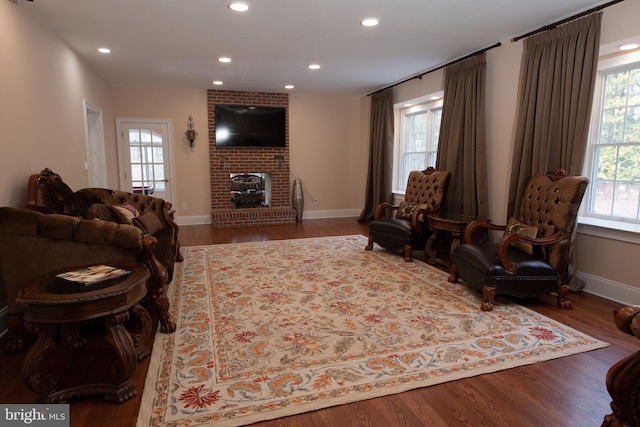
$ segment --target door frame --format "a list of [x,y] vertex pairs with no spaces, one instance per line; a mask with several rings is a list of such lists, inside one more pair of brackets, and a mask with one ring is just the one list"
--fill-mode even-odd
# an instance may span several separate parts
[[168,154],[164,160],[165,167],[169,170],[170,178],[168,183],[173,200],[165,200],[177,207],[177,195],[175,182],[176,178],[174,163],[173,136],[173,119],[136,118],[124,117],[116,117],[116,124],[119,172],[119,180],[120,190],[125,191],[131,191],[131,189],[123,188],[126,181],[125,172],[130,173],[122,159],[129,157],[128,146],[126,146],[123,130],[124,123],[130,124],[133,123],[142,127],[146,124],[162,124],[167,126],[166,146]]
[[103,113],[101,109],[95,106],[85,99],[83,103],[84,128],[85,134],[86,156],[85,169],[88,173],[89,187],[95,187],[106,188],[108,184],[105,142],[104,132]]

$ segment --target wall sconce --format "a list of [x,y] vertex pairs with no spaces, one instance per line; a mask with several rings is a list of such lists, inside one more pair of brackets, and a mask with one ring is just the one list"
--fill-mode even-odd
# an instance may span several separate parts
[[187,125],[187,129],[185,132],[185,134],[189,142],[189,147],[191,151],[194,151],[195,145],[195,140],[198,133],[197,132],[194,128],[195,124],[191,115],[189,115],[188,118]]

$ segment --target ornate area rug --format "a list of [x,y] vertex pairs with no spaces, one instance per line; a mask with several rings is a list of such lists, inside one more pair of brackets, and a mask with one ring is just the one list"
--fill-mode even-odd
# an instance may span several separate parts
[[403,258],[375,246],[373,251],[364,251],[367,240],[363,235],[216,245],[183,248],[185,261],[177,266],[175,278],[169,288],[172,313],[177,322],[176,333],[156,335],[137,426],[222,426],[241,425],[389,394],[562,357],[607,346],[606,344],[509,301],[498,300],[492,312],[481,312],[478,292],[471,291],[463,285],[447,283],[447,274],[421,262],[406,263]]

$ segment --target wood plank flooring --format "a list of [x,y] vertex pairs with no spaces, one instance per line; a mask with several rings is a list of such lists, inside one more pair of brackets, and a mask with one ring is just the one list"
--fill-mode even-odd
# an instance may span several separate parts
[[[574,426],[578,427],[600,426],[605,414],[610,413],[610,399],[605,386],[605,375],[612,364],[639,350],[637,339],[621,332],[614,326],[612,312],[621,305],[585,293],[571,294],[574,310],[563,310],[556,307],[554,297],[520,300],[521,304],[549,317],[609,343],[610,347],[577,355],[392,395],[255,424],[260,427],[361,426],[389,427],[394,426]],[[305,220],[298,224],[249,227],[226,229],[213,229],[208,226],[181,226],[180,239],[183,246],[355,234],[367,235],[367,225],[358,223],[354,218]],[[148,359],[140,363],[135,378],[138,396],[120,405],[108,403],[98,396],[71,400],[71,427],[135,426],[136,419],[148,363]],[[0,354],[0,403],[33,403],[35,395],[23,385],[20,370],[24,354],[12,355]],[[0,344],[4,348],[4,339]]]

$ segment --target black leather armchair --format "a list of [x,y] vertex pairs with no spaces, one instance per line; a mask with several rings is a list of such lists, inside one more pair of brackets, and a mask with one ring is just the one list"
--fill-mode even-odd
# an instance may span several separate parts
[[449,179],[451,173],[444,171],[438,171],[431,166],[425,171],[413,171],[409,174],[405,196],[405,200],[397,206],[384,202],[377,207],[374,220],[369,226],[369,240],[365,250],[372,250],[374,242],[389,250],[403,252],[406,262],[411,262],[414,248],[425,246],[427,240],[431,233],[428,226],[427,216],[441,211],[444,201]]
[[[493,310],[493,301],[496,294],[504,294],[518,297],[535,296],[547,293],[557,293],[558,306],[567,309],[572,308],[568,289],[571,242],[579,207],[588,183],[587,177],[569,176],[565,171],[560,169],[549,175],[538,175],[530,178],[517,218],[510,218],[508,225],[497,225],[482,221],[474,221],[465,229],[465,242],[454,251],[452,265],[452,278],[456,283],[460,277],[468,285],[482,289],[483,297],[481,308],[484,312]],[[505,230],[504,236],[497,242],[473,242],[473,236],[482,228],[490,230]]]

